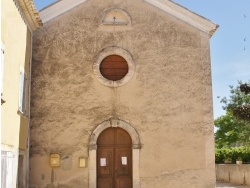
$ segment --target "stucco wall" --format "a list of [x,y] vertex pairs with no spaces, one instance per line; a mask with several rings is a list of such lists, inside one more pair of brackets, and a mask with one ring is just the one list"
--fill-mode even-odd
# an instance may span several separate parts
[[[214,187],[214,169],[212,107],[211,90],[211,80],[209,46],[209,36],[173,17],[145,2],[135,0],[123,1],[119,0],[111,1],[89,0],[83,4],[44,24],[43,28],[35,32],[33,46],[32,96],[31,111],[31,166],[30,181],[31,187],[61,186],[68,187],[88,187],[88,168],[78,168],[78,158],[83,156],[88,157],[88,144],[90,135],[98,124],[112,117],[117,117],[130,123],[138,132],[142,145],[140,152],[140,178],[141,188],[171,188],[175,187],[210,188]],[[108,87],[99,82],[93,73],[92,68],[98,53],[105,48],[111,46],[117,46],[130,52],[136,64],[135,73],[131,80],[123,86],[116,88]],[[99,25],[102,11],[112,7],[124,9],[131,17],[133,29],[122,31],[100,29]],[[52,152],[62,155],[61,167],[52,169],[49,165],[49,156]]]

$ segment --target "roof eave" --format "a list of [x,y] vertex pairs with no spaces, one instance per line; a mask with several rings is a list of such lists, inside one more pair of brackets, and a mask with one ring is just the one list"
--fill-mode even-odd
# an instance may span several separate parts
[[75,1],[69,0],[60,0],[46,7],[40,11],[40,16],[43,23],[45,23],[50,20],[56,17],[73,8],[77,6],[86,1],[87,0],[73,0]]
[[39,28],[43,25],[38,12],[35,7],[33,0],[15,0],[15,2],[16,2],[21,15],[23,17],[24,21],[28,26],[32,32]]
[[191,25],[204,32],[210,35],[210,37],[213,35],[219,26],[220,25],[218,25],[203,17],[193,12],[170,0],[144,0],[147,2],[177,18],[185,22],[190,25]]

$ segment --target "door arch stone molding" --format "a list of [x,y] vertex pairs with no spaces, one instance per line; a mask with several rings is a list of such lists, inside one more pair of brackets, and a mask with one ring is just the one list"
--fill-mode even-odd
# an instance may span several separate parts
[[111,119],[105,121],[99,124],[92,133],[89,140],[89,188],[96,188],[97,176],[97,165],[96,161],[97,149],[97,140],[101,132],[110,127],[118,127],[123,129],[127,131],[131,137],[132,141],[132,149],[133,169],[133,188],[140,188],[140,179],[139,166],[140,160],[139,162],[140,157],[140,153],[141,145],[139,136],[135,128],[125,121],[124,120],[116,119],[111,118]]
[[89,150],[96,149],[97,147],[96,143],[99,136],[102,131],[110,127],[119,127],[127,131],[129,134],[131,136],[133,149],[140,149],[141,147],[139,136],[137,132],[134,127],[133,127],[128,123],[125,121],[118,119],[110,119],[108,120],[107,120],[98,125],[94,131],[92,133],[89,140]]

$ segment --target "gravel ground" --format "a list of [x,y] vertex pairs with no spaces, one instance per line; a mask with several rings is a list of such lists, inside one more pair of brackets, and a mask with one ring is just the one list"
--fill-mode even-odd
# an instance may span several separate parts
[[216,188],[250,188],[250,186],[238,185],[228,183],[222,182],[216,182]]

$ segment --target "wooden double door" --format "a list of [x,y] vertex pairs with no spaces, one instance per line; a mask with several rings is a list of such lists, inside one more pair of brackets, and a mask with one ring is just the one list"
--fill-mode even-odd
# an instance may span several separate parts
[[98,138],[97,143],[97,188],[132,188],[132,141],[130,135],[124,130],[120,128],[108,128],[101,133]]

